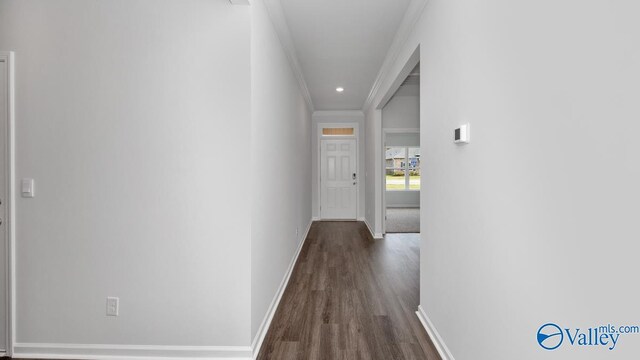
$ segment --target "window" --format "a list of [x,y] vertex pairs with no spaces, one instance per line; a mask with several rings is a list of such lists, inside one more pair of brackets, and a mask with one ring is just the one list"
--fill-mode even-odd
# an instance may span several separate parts
[[322,131],[323,136],[353,136],[354,134],[354,128],[323,128]]
[[385,151],[386,183],[386,191],[405,191],[420,190],[420,147],[387,147]]

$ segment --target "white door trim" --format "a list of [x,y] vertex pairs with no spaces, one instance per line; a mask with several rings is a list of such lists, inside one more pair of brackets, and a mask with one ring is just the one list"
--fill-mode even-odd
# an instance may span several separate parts
[[381,176],[382,182],[382,199],[381,203],[382,209],[382,235],[386,234],[386,169],[386,149],[387,145],[386,142],[387,134],[397,133],[406,134],[412,133],[416,133],[420,134],[420,128],[404,128],[390,129],[383,128],[382,131],[383,136],[382,145],[382,172]]
[[6,205],[6,222],[7,232],[6,251],[7,257],[6,262],[7,290],[6,294],[7,298],[7,308],[3,309],[6,313],[6,331],[7,337],[6,341],[7,351],[6,355],[10,357],[13,353],[13,342],[15,338],[15,232],[15,181],[14,177],[15,171],[15,104],[14,100],[15,92],[14,63],[14,53],[1,51],[0,54],[0,61],[7,62],[7,74],[8,83],[7,100],[8,120],[6,136],[7,156],[5,169],[8,182]]
[[[359,173],[360,165],[360,153],[359,148],[360,138],[359,124],[356,122],[350,122],[346,123],[318,123],[317,134],[317,174],[318,204],[318,212],[319,220],[329,220],[322,217],[321,201],[322,197],[321,170],[321,152],[322,140],[332,139],[336,140],[343,139],[355,139],[356,155],[356,171],[357,177],[356,182],[356,218],[353,219],[357,221],[358,214],[360,214],[360,187],[361,183],[364,179],[363,175]],[[354,136],[323,136],[323,128],[354,128]]]

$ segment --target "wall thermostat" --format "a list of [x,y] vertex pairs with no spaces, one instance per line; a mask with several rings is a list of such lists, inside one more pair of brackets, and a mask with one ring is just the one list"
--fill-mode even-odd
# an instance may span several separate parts
[[454,134],[454,143],[459,144],[466,144],[470,142],[470,131],[469,124],[465,124],[460,126],[460,127],[455,129]]

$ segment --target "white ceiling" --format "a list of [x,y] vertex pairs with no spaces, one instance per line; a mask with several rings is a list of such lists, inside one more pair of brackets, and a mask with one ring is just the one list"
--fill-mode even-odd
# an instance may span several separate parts
[[[299,62],[316,110],[360,110],[364,104],[404,15],[411,0],[281,0],[283,10],[293,41]],[[344,87],[345,91],[341,95],[334,90],[339,86]]]

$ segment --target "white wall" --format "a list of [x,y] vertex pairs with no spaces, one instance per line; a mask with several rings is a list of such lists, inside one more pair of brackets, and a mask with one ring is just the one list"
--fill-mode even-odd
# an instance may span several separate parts
[[[422,53],[421,64],[421,141],[425,162],[421,219],[423,226],[421,249],[421,304],[456,359],[633,359],[640,354],[640,335],[622,336],[615,351],[598,348],[573,348],[567,345],[551,353],[536,344],[536,330],[546,322],[555,322],[564,327],[578,328],[610,324],[637,324],[640,314],[637,280],[637,205],[640,201],[637,133],[640,129],[637,100],[640,96],[639,40],[640,28],[636,18],[640,8],[638,2],[564,1],[559,2],[469,1],[430,0],[418,26],[407,41],[382,88],[388,88],[418,44]],[[452,143],[453,129],[463,122],[471,122],[472,144],[458,147]]]
[[420,208],[420,192],[416,190],[410,191],[386,191],[386,208]]
[[319,176],[318,165],[319,150],[318,133],[318,124],[327,123],[357,123],[359,127],[358,140],[358,151],[359,155],[358,174],[360,180],[358,198],[358,219],[364,218],[365,210],[365,179],[365,163],[366,159],[365,146],[364,121],[364,114],[360,111],[315,111],[312,117],[312,131],[311,142],[312,152],[311,156],[312,170],[312,201],[313,217],[318,218],[320,214],[319,206],[320,207],[318,183]]
[[[418,89],[412,90],[412,93],[419,94],[419,86],[417,85],[403,85],[396,94],[385,106],[382,110],[382,124],[383,130],[408,129],[420,129],[420,100],[419,96],[407,95],[401,95],[402,91],[410,88],[417,87]],[[420,203],[420,191],[386,191],[386,207],[419,207]],[[419,146],[419,140],[414,143],[404,143],[401,145],[406,145]],[[384,147],[395,145],[386,141]]]
[[311,219],[311,113],[302,95],[262,1],[253,1],[252,10],[252,59],[251,63],[252,85],[251,166],[250,170],[252,198],[251,217],[251,311],[252,315],[251,328],[252,339],[256,335],[299,245],[302,241]]
[[[225,0],[121,0],[99,1],[71,0],[1,0],[0,5],[0,49],[16,51],[16,110],[17,178],[32,177],[36,179],[36,198],[17,200],[17,343],[183,345],[249,345],[251,332],[250,269],[250,176],[239,176],[238,166],[250,158],[250,72],[250,7],[232,6]],[[120,296],[120,317],[105,317],[105,297]]]
[[[403,96],[395,95],[385,106],[382,111],[382,123],[384,129],[420,129],[420,100],[419,96]],[[418,86],[416,85],[405,85],[408,86]]]
[[364,127],[365,157],[365,220],[374,237],[378,238],[382,238],[382,220],[383,216],[382,205],[382,188],[383,184],[382,177],[383,162],[382,151],[382,110],[369,109],[365,113]]

